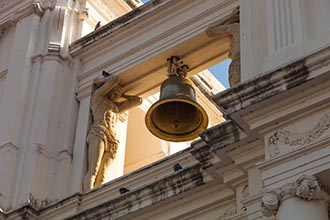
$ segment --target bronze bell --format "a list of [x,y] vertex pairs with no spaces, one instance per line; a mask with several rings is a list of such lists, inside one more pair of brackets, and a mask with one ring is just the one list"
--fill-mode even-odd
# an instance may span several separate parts
[[[160,93],[160,99],[152,105],[146,114],[145,121],[147,127],[151,133],[160,138],[168,141],[177,142],[181,142],[191,140],[197,138],[200,132],[206,129],[208,125],[208,117],[206,111],[196,101],[196,94],[191,81],[185,77],[185,74],[169,74],[169,78],[162,83]],[[175,68],[177,72],[179,68]]]

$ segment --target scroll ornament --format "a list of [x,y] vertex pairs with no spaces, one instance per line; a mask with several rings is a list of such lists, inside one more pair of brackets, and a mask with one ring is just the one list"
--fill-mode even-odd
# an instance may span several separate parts
[[282,202],[288,199],[295,197],[310,201],[311,200],[321,200],[329,207],[329,194],[324,190],[320,186],[317,180],[314,176],[303,175],[303,176],[296,180],[295,182],[286,184],[281,187],[267,191],[262,198],[261,207],[261,211],[264,216],[269,217],[275,215],[281,203]]

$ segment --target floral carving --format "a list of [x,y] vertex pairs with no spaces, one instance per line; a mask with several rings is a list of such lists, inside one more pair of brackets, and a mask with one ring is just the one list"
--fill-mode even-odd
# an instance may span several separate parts
[[301,133],[297,133],[291,132],[285,129],[281,129],[277,131],[271,136],[268,138],[267,143],[267,150],[270,156],[270,157],[274,157],[280,154],[279,145],[280,143],[285,144],[289,146],[301,146],[306,145],[314,141],[322,135],[330,126],[330,113],[325,113],[327,114],[324,114],[313,128],[307,131]]

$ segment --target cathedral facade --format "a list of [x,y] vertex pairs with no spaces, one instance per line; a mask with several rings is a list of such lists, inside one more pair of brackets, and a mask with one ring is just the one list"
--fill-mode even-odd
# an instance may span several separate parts
[[[0,220],[58,220],[62,219],[161,220],[254,220],[258,219],[299,220],[328,220],[330,197],[330,30],[329,16],[330,2],[325,0],[153,0],[145,4],[138,0],[1,0],[0,5]],[[159,97],[160,86],[170,71],[168,59],[176,56],[175,71],[183,71],[195,86],[197,102],[206,110],[209,119],[207,128],[200,132],[196,139],[179,144],[157,138],[150,133],[145,125],[145,114]],[[231,58],[228,75],[231,88],[225,89],[207,68]]]

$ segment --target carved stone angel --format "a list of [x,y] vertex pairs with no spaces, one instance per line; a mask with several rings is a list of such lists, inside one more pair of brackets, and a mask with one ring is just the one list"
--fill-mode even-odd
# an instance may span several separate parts
[[115,129],[115,125],[119,117],[119,114],[131,108],[140,105],[142,102],[142,98],[135,96],[124,95],[121,88],[119,85],[119,79],[115,76],[107,76],[109,77],[99,78],[94,81],[97,88],[92,94],[91,107],[93,118],[93,123],[87,136],[88,152],[88,169],[84,179],[83,187],[84,191],[94,188],[100,185],[104,182],[107,172],[116,155],[119,142],[116,135]]

